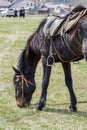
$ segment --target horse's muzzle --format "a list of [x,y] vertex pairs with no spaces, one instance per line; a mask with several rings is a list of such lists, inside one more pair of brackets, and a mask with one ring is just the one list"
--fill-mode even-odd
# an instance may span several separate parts
[[22,100],[16,100],[17,106],[21,108],[25,108],[29,107],[29,102],[28,102],[24,99],[20,99]]
[[25,103],[21,104],[17,104],[17,106],[21,108],[25,108],[29,107],[29,104],[28,103],[24,104]]

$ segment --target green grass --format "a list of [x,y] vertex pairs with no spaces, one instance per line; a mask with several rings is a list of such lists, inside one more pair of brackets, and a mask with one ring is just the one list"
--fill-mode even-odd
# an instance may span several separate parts
[[16,66],[18,56],[21,51],[25,46],[27,38],[34,32],[37,27],[39,23],[43,17],[29,16],[31,17],[26,17],[25,19],[5,18],[0,18],[0,130],[87,130],[87,64],[84,60],[80,61],[80,64],[73,64],[72,62],[72,72],[74,89],[78,100],[77,108],[78,106],[78,112],[76,113],[72,113],[68,111],[69,103],[70,103],[68,90],[64,82],[64,76],[61,64],[57,64],[52,68],[52,72],[49,85],[47,99],[47,104],[43,111],[39,112],[34,109],[36,104],[38,103],[41,91],[42,70],[41,63],[41,61],[38,65],[36,73],[36,78],[37,88],[34,94],[32,99],[30,108],[22,109],[18,108],[15,101],[14,94],[14,89],[12,79],[14,74],[12,69],[11,66]]

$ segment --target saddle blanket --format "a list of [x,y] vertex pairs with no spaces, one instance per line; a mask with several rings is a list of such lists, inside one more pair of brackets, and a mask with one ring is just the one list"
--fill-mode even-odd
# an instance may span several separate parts
[[80,18],[86,14],[87,13],[87,9],[85,10],[84,10],[80,12],[76,12],[75,14],[71,15],[70,14],[67,18],[63,19],[59,18],[55,16],[49,16],[47,19],[46,25],[45,23],[43,30],[45,35],[49,40],[50,36],[54,36],[59,34],[63,35],[63,32],[67,32],[74,28],[78,22]]
[[45,25],[44,26],[43,30],[46,37],[49,37],[54,35],[54,33],[59,29],[57,28],[61,28],[59,27],[61,26],[63,21],[65,20],[63,19],[61,19],[55,16],[49,16],[47,19],[47,21]]

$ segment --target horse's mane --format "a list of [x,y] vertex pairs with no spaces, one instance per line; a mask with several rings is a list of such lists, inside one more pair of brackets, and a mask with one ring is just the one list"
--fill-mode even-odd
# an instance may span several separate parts
[[45,17],[40,23],[36,31],[37,32],[38,32],[40,28],[44,26],[47,20]]
[[17,68],[22,74],[24,67],[24,59],[25,53],[25,49],[23,49],[18,58]]
[[[38,31],[39,33],[40,28],[44,26],[46,22],[47,19],[46,18],[42,20],[39,25],[35,32],[28,38],[27,43],[25,47],[20,54],[18,58],[18,60],[17,67],[20,72],[23,73],[24,69],[24,60],[25,56],[26,48],[28,48],[28,46],[32,40],[34,36]],[[28,49],[28,51],[29,51],[29,50]]]
[[28,38],[26,46],[29,45],[29,44],[36,33],[39,32],[40,28],[44,26],[47,20],[45,17],[40,23],[38,27],[34,33]]

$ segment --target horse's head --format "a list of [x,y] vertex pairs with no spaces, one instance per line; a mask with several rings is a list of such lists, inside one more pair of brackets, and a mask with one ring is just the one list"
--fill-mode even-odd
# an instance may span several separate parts
[[36,87],[35,84],[30,81],[29,81],[28,77],[27,77],[18,70],[17,69],[13,67],[14,72],[15,72],[13,80],[14,85],[15,89],[15,97],[17,105],[18,106],[22,108],[23,107],[29,107],[31,99],[32,99],[32,96],[34,92]]
[[82,52],[86,61],[87,61],[87,15],[85,15],[85,17],[84,15],[80,21],[80,25],[79,23],[80,26],[79,31],[79,35],[82,42]]

